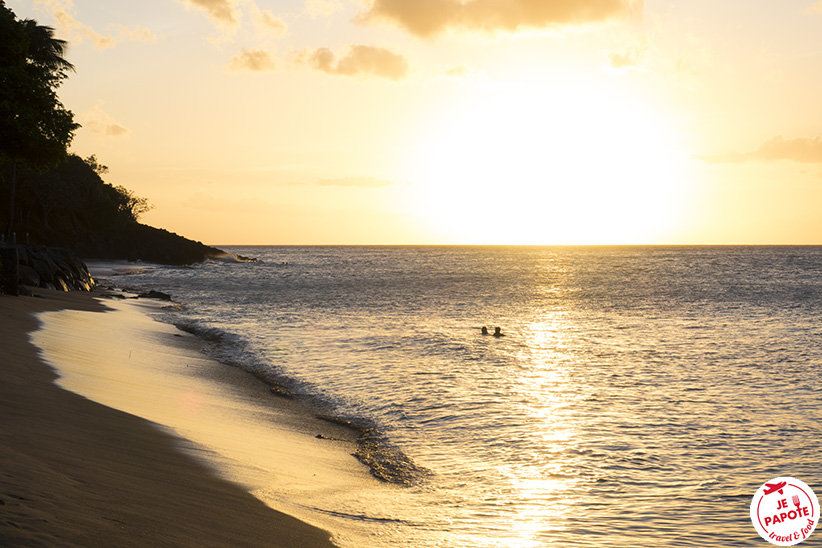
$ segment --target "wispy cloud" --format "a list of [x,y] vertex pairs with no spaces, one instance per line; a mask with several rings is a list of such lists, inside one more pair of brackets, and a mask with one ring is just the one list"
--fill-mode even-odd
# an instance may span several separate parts
[[805,11],[805,13],[812,14],[822,14],[822,1],[819,1],[814,4],[808,7]]
[[609,68],[618,71],[622,71],[634,69],[642,69],[644,66],[649,46],[640,44],[628,47],[619,51],[612,51],[607,53]]
[[56,20],[59,31],[73,44],[79,44],[88,39],[99,49],[105,49],[110,48],[123,41],[141,41],[152,42],[156,40],[156,36],[147,27],[128,27],[121,25],[117,26],[107,35],[102,34],[85,24],[75,19],[72,13],[74,7],[73,0],[37,0],[38,4],[50,11]]
[[258,27],[259,28],[270,33],[275,37],[280,38],[286,34],[288,27],[284,20],[276,16],[270,10],[262,10],[254,17]]
[[451,29],[475,31],[515,31],[524,29],[549,28],[564,25],[577,25],[629,17],[640,12],[644,6],[644,0],[586,0],[564,1],[528,0],[374,0],[370,8],[359,15],[357,21],[365,23],[386,21],[397,25],[416,36],[429,37]]
[[343,9],[342,3],[338,0],[305,0],[305,12],[310,16],[314,18],[323,16],[327,16]]
[[463,78],[469,76],[471,73],[471,69],[465,65],[462,64],[446,70],[443,74],[447,76],[458,78]]
[[379,179],[371,177],[351,177],[347,178],[343,178],[321,179],[316,182],[317,185],[322,186],[353,187],[357,187],[378,188],[388,186],[393,184],[391,181]]
[[258,72],[273,70],[277,67],[269,52],[259,49],[244,49],[232,58],[227,65],[228,69],[234,71],[248,70]]
[[405,77],[408,71],[408,63],[405,57],[383,48],[360,45],[354,45],[349,47],[345,55],[338,59],[336,55],[328,48],[320,48],[315,50],[305,49],[297,55],[297,60],[317,70],[330,74],[353,76],[361,75],[366,76],[378,76],[395,80],[399,80]]
[[245,15],[245,11],[247,10],[254,25],[256,31],[260,37],[268,38],[272,37],[277,38],[281,38],[288,32],[288,25],[283,19],[275,15],[271,10],[259,8],[253,0],[246,0],[242,7],[242,12],[238,6],[238,17]]
[[214,21],[223,25],[236,26],[238,22],[237,15],[233,3],[229,0],[177,0],[183,4],[203,10]]
[[812,139],[808,138],[799,138],[791,140],[785,140],[782,136],[778,136],[763,143],[753,155],[755,158],[768,161],[781,160],[787,160],[805,163],[822,163],[822,140],[818,136]]
[[751,160],[771,162],[783,160],[801,163],[822,163],[822,139],[818,136],[814,138],[798,138],[786,141],[781,135],[764,142],[757,150],[747,153],[734,152],[718,155],[700,155],[694,157],[708,164],[721,164],[740,163]]
[[87,128],[94,133],[108,137],[122,137],[127,135],[131,132],[127,128],[113,121],[109,115],[98,105],[94,107],[90,110],[80,115],[79,118],[83,126]]
[[253,39],[262,44],[269,44],[271,39],[281,39],[288,33],[288,25],[284,19],[278,16],[271,9],[261,9],[255,0],[176,0],[181,4],[206,15],[212,23],[218,34],[206,40],[215,46],[222,47],[228,44],[236,44],[239,38],[246,43]]

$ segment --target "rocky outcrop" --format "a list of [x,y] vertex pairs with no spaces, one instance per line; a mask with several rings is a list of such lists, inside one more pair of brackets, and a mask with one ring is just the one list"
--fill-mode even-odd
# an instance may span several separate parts
[[169,265],[187,265],[203,261],[209,258],[227,255],[223,251],[183,237],[171,232],[138,223],[130,223],[120,230],[107,233],[103,236],[98,235],[96,243],[84,245],[76,241],[71,247],[80,255],[89,259],[107,259],[150,262]]
[[141,293],[137,296],[140,298],[148,298],[161,300],[170,302],[173,301],[172,297],[166,293],[154,290],[149,290],[151,291]]
[[4,246],[0,254],[2,265],[2,287],[4,293],[14,295],[19,293],[18,285],[55,289],[65,291],[76,290],[91,291],[95,284],[85,264],[72,252],[65,249],[31,245]]

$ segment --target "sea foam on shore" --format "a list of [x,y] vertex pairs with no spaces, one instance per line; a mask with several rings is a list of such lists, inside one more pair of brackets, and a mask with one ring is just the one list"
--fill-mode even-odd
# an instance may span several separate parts
[[335,541],[345,546],[364,532],[356,530],[356,520],[334,518],[334,515],[359,514],[358,497],[367,498],[377,482],[354,456],[356,434],[342,426],[320,420],[299,403],[274,396],[265,386],[247,373],[202,355],[200,340],[169,325],[154,321],[149,314],[159,306],[149,301],[110,300],[111,312],[103,313],[69,310],[40,313],[41,328],[31,335],[33,342],[40,348],[43,358],[59,372],[59,386],[105,405],[148,419],[181,437],[179,447],[213,467],[223,477],[243,485],[267,505],[335,533]]

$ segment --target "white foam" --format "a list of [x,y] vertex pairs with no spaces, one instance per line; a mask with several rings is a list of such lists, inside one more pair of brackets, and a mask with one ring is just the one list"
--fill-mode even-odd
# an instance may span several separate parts
[[[217,362],[200,353],[200,340],[173,327],[153,320],[148,313],[155,304],[144,301],[110,301],[112,311],[103,313],[68,310],[40,314],[41,329],[32,334],[32,340],[41,350],[43,358],[57,370],[61,387],[113,408],[137,415],[168,429],[181,436],[181,448],[211,465],[219,474],[242,485],[271,507],[331,531],[339,545],[361,545],[362,538],[374,533],[358,529],[366,525],[334,515],[367,515],[377,492],[385,489],[354,456],[354,434],[339,426],[320,421],[295,403],[275,397],[263,384],[241,370]],[[370,515],[376,520],[390,517]]]

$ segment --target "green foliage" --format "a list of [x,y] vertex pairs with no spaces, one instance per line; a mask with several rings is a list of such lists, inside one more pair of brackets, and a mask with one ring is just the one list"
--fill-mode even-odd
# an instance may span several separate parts
[[145,213],[153,209],[153,205],[149,203],[147,199],[137,196],[130,190],[122,186],[115,187],[115,189],[119,195],[119,212],[134,221],[137,221]]
[[[140,215],[152,208],[147,199],[137,196],[131,191],[121,186],[116,187],[103,181],[100,175],[106,172],[107,168],[98,163],[95,156],[85,159],[71,153],[56,167],[42,173],[28,168],[19,170],[19,184],[17,202],[19,217],[16,221],[17,231],[29,233],[36,242],[73,247],[72,242],[91,242],[98,234],[123,230],[126,225],[136,222]],[[0,182],[0,195],[5,194],[9,183]],[[0,208],[1,215],[6,208]]]
[[75,131],[80,126],[74,122],[73,114],[63,106],[55,92],[73,66],[63,57],[67,47],[66,42],[55,38],[53,28],[39,25],[34,20],[18,20],[12,11],[0,0],[0,164],[16,163],[32,169],[46,169],[57,164],[64,158]]
[[109,172],[109,168],[108,167],[99,163],[95,155],[93,155],[88,158],[84,160],[97,174],[101,176]]
[[[141,260],[171,264],[187,264],[222,255],[221,251],[187,239],[167,231],[146,226],[136,221],[140,215],[153,208],[146,199],[121,186],[112,186],[100,177],[109,170],[93,156],[85,159],[71,153],[63,162],[53,169],[43,172],[27,169],[19,170],[18,217],[15,227],[18,235],[29,234],[32,243],[67,248],[86,258]],[[0,178],[0,196],[7,195],[10,182]],[[6,209],[0,203],[0,223]]]

